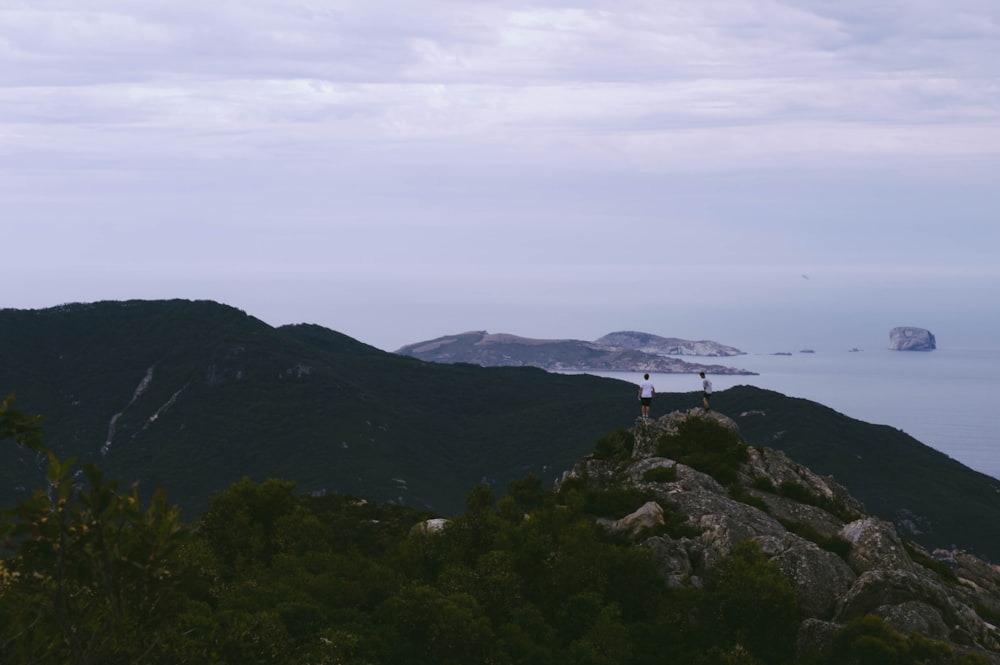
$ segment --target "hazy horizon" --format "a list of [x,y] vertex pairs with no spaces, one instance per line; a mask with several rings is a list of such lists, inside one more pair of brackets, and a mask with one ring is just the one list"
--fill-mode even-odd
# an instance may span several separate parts
[[[439,308],[436,312],[402,311],[397,315],[417,323],[397,329],[366,330],[345,312],[334,321],[320,322],[317,317],[292,320],[273,320],[232,303],[220,302],[240,309],[274,327],[299,323],[320,325],[391,353],[410,344],[472,331],[485,331],[492,334],[504,333],[534,339],[566,339],[592,341],[609,333],[629,330],[695,341],[708,340],[735,347],[748,354],[765,354],[809,350],[836,353],[856,348],[865,351],[888,350],[890,330],[898,325],[926,328],[935,336],[938,349],[956,351],[994,350],[1000,348],[1000,338],[980,321],[973,325],[966,321],[935,320],[936,326],[910,321],[890,323],[892,316],[878,313],[862,319],[830,312],[824,317],[797,317],[798,325],[783,326],[772,314],[758,309],[687,313],[650,312],[640,319],[624,308],[619,312],[623,319],[637,325],[615,325],[617,319],[607,312],[567,312],[565,307],[539,308],[533,313],[522,306],[512,313],[504,308],[473,306]],[[67,302],[23,309],[44,309],[73,303]],[[469,320],[489,325],[466,325]],[[521,321],[521,325],[505,325],[510,321]]]

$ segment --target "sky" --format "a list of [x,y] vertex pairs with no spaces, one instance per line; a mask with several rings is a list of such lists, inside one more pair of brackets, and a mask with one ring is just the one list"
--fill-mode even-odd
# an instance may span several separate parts
[[172,298],[209,299],[235,306],[272,325],[317,323],[388,351],[410,343],[475,329],[541,338],[593,339],[619,329],[714,341],[754,351],[887,346],[890,327],[913,324],[933,331],[940,347],[998,346],[1000,326],[1000,4],[995,0],[617,0],[461,1],[437,0],[0,0],[0,307],[37,309],[73,302]]

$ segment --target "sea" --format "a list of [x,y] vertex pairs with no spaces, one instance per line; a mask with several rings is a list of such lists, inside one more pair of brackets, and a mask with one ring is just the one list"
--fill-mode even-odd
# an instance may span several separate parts
[[[817,402],[858,420],[894,427],[971,468],[1000,480],[1000,349],[955,349],[939,348],[930,352],[894,351],[888,349],[799,352],[789,354],[753,353],[723,358],[681,357],[687,361],[700,364],[717,364],[753,371],[758,375],[709,375],[715,392],[739,385],[750,385]],[[701,379],[695,374],[651,374],[657,392],[701,392]],[[640,382],[642,373],[590,372],[602,376]],[[725,414],[724,394],[713,400],[713,407]]]

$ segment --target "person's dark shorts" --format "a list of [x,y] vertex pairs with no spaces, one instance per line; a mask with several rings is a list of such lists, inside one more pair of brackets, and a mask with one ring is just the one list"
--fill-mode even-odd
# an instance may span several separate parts
[[653,398],[647,397],[643,397],[642,396],[641,401],[642,406],[650,406],[651,404],[651,399]]
[[703,395],[704,399],[709,400],[711,397],[711,393],[705,392],[703,392]]

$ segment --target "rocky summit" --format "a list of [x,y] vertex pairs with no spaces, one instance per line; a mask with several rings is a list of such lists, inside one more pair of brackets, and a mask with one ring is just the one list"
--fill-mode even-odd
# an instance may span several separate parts
[[823,477],[771,448],[746,445],[735,422],[722,414],[697,408],[686,412],[674,412],[655,420],[638,420],[634,427],[600,441],[595,451],[560,477],[559,485],[591,492],[634,492],[646,498],[641,508],[621,517],[599,519],[606,530],[649,550],[662,577],[674,587],[700,587],[713,566],[748,540],[756,543],[767,558],[779,566],[794,590],[801,612],[798,641],[801,661],[830,648],[833,637],[850,621],[873,614],[904,635],[917,634],[941,644],[956,654],[966,653],[977,662],[1000,663],[1000,631],[994,623],[1000,615],[1000,573],[998,567],[961,552],[930,552],[900,536],[892,524],[867,514],[863,505],[831,477]]
[[923,328],[908,326],[891,328],[889,335],[890,341],[889,350],[912,351],[930,351],[936,349],[936,341],[934,335],[929,331]]

